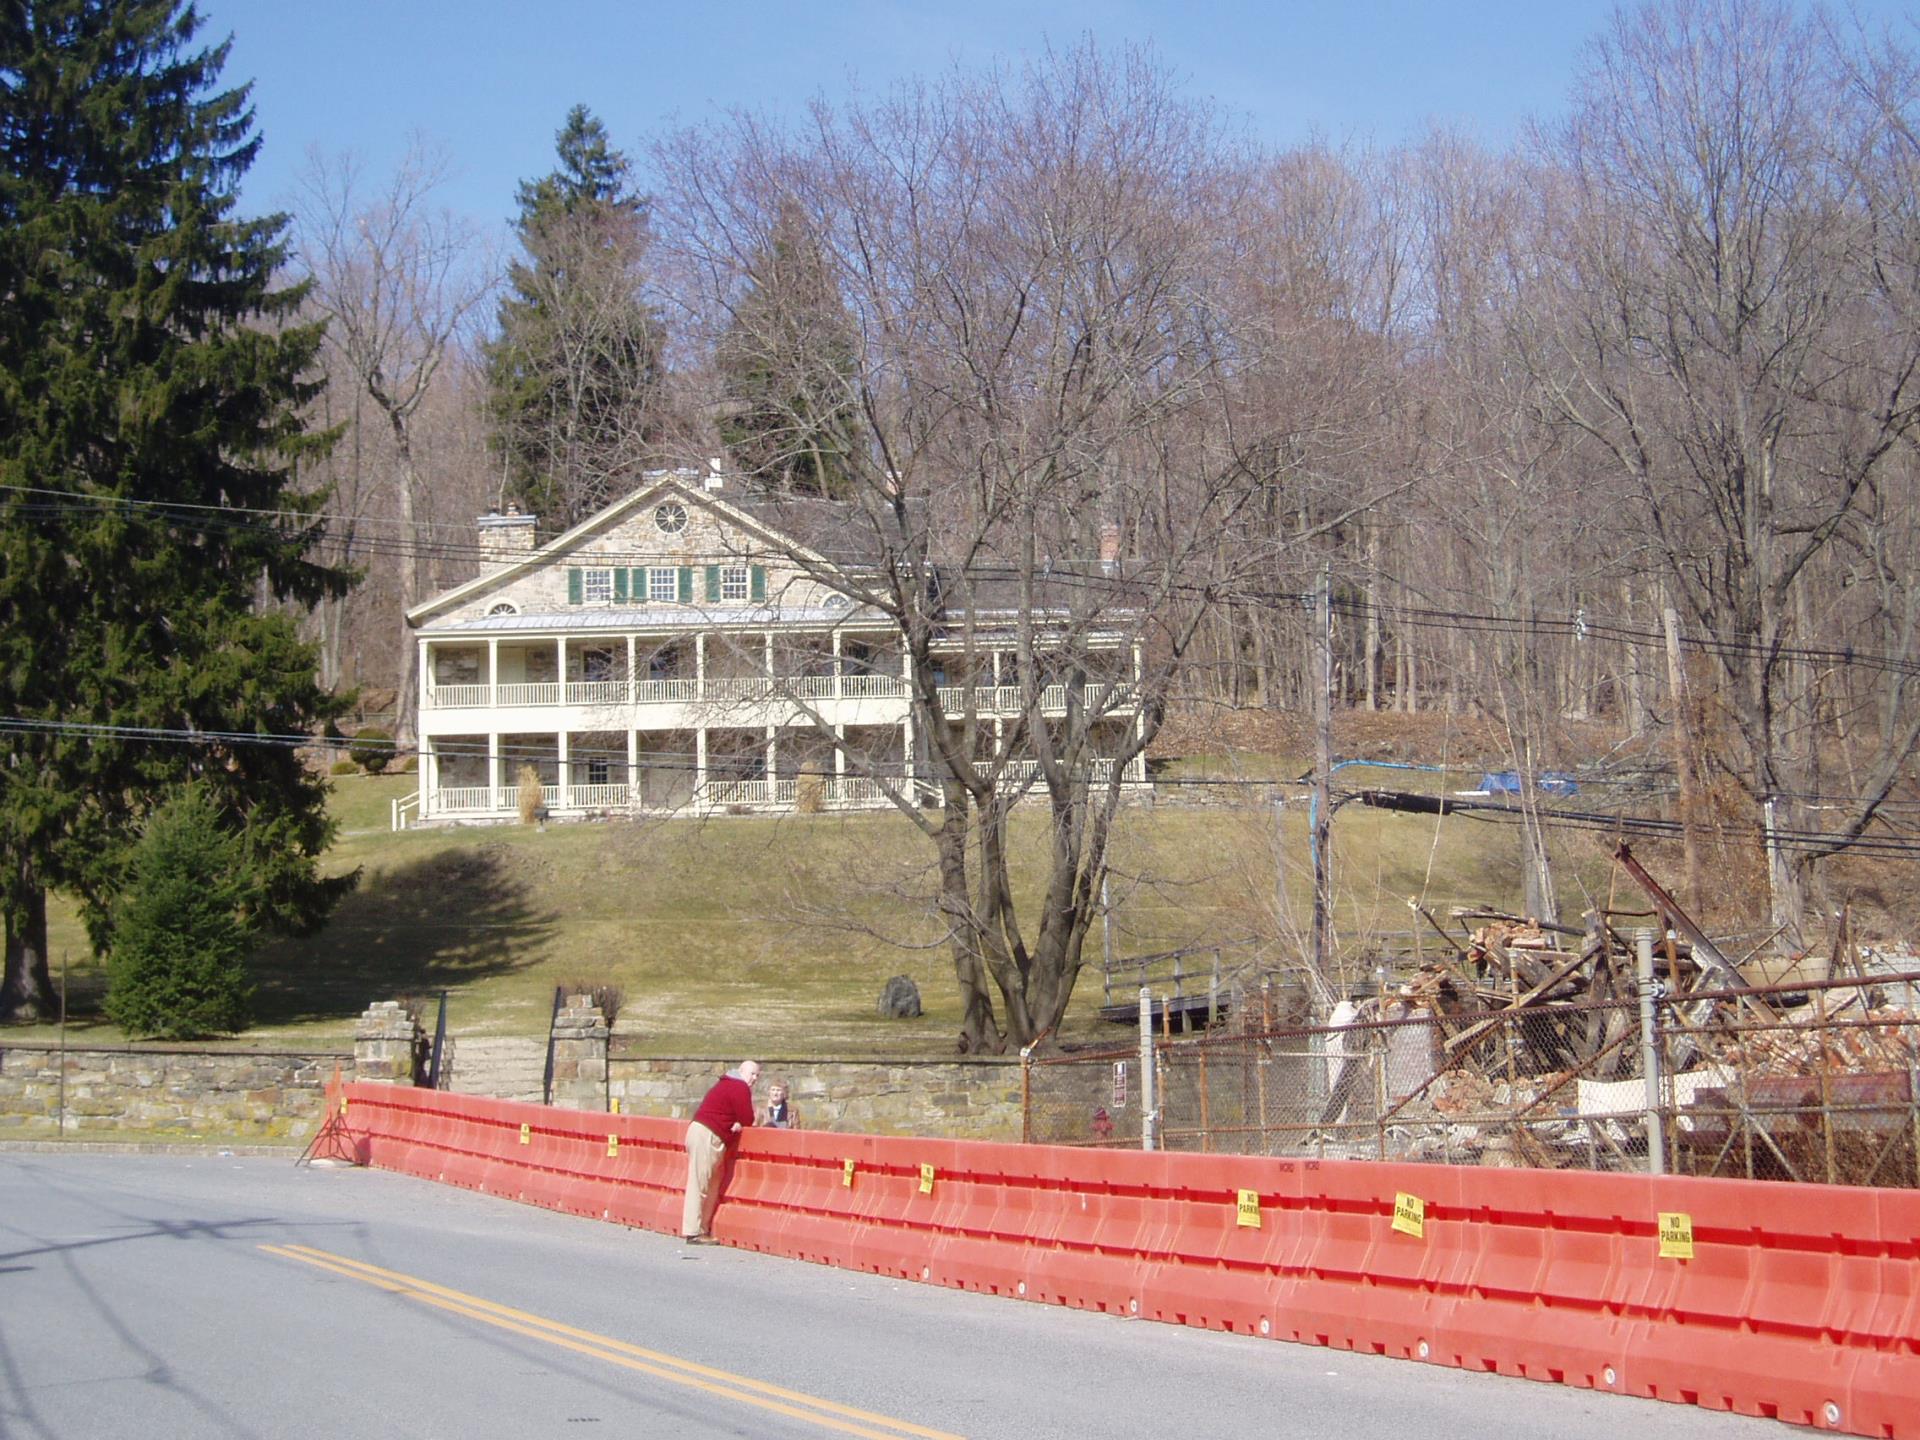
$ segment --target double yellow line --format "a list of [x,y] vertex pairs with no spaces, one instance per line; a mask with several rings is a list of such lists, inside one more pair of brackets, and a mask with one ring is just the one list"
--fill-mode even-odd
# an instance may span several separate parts
[[888,1440],[909,1436],[925,1440],[963,1440],[963,1437],[879,1415],[630,1344],[463,1293],[421,1279],[303,1245],[262,1244],[261,1251],[298,1261],[501,1329],[661,1379],[849,1435]]

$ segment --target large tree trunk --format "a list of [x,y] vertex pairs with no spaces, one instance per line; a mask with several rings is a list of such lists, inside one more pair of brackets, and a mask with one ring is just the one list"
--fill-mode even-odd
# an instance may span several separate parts
[[31,861],[18,861],[13,887],[15,899],[10,900],[6,909],[4,976],[0,980],[0,1020],[35,1020],[51,1017],[57,1010],[48,959],[45,888],[37,880]]

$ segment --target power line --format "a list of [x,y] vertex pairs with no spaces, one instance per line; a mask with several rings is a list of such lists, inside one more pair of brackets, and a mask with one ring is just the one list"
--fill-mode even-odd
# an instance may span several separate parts
[[[266,509],[88,494],[28,486],[0,485],[0,492],[36,497],[14,507],[14,513],[32,518],[55,518],[107,509],[133,514],[153,514],[181,527],[202,532],[257,530],[352,528],[357,534],[339,564],[374,557],[478,564],[502,559],[475,539],[425,541],[414,537],[439,530],[472,536],[469,525],[281,509]],[[1385,606],[1348,597],[1331,600],[1332,611],[1350,620],[1379,620],[1383,625],[1471,634],[1609,642],[1634,647],[1663,647],[1665,634],[1582,607],[1575,615],[1518,617],[1434,607]],[[1854,649],[1781,644],[1682,634],[1682,649],[1725,658],[1793,660],[1832,668],[1863,669],[1920,677],[1920,659]],[[1310,608],[1311,595],[1303,591],[1208,585],[1167,576],[1155,582],[1176,593],[1274,610]],[[1126,577],[1106,576],[1084,558],[1062,558],[1059,566],[1039,578],[1049,588],[1094,591],[1121,599],[1139,596]],[[648,549],[602,550],[590,557],[596,564],[638,566],[686,559],[680,552]],[[976,563],[963,567],[937,567],[981,583],[1018,581],[1031,575],[1024,567]],[[366,525],[397,533],[359,534]],[[339,536],[324,535],[321,545]]]

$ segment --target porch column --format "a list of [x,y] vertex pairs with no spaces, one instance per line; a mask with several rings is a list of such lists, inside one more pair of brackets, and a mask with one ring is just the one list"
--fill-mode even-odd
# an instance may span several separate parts
[[628,704],[632,704],[637,697],[636,650],[635,636],[630,632],[626,638],[627,657],[625,697]]
[[567,666],[567,642],[564,636],[556,641],[557,660],[556,677],[559,684],[559,703],[566,704]]
[[[775,726],[769,725],[765,728],[766,738],[766,785],[767,799],[770,804],[777,804],[778,795],[776,766],[777,752],[777,731]],[[771,646],[771,639],[769,635],[769,654]]]
[[842,631],[836,626],[831,633],[832,673],[832,697],[837,700],[843,697],[844,685],[841,662],[842,654]]
[[707,745],[707,729],[702,726],[696,730],[696,754],[695,758],[696,786],[694,801],[696,806],[704,802],[706,797],[708,752]]
[[628,801],[629,808],[637,811],[639,807],[640,793],[638,774],[638,733],[630,724],[626,731],[627,749],[627,784],[629,792]]
[[429,814],[430,799],[437,791],[439,776],[434,763],[437,757],[430,737],[421,735],[419,745],[419,764],[418,815],[424,820]]
[[[705,632],[695,634],[696,686],[696,699],[703,702],[706,698],[705,685]],[[704,739],[702,745],[702,754],[704,757]],[[702,759],[702,769],[704,769],[704,759]]]
[[910,712],[902,725],[903,745],[903,774],[910,790],[914,776],[913,755],[913,723]]
[[487,778],[488,796],[487,807],[490,812],[502,809],[501,735],[496,731],[490,731],[488,735],[487,768]]
[[499,642],[497,637],[490,637],[488,643],[488,660],[487,681],[488,689],[487,702],[490,707],[498,704],[499,670]]
[[[1134,712],[1133,725],[1137,741],[1144,735],[1144,713],[1140,704],[1139,687],[1142,669],[1142,654],[1140,644],[1136,642],[1132,648],[1132,683],[1129,698]],[[1145,767],[1144,749],[1142,749],[1128,768],[1130,773],[1126,778],[1135,783],[1143,782],[1145,778]]]
[[558,732],[558,792],[556,809],[563,811],[570,808],[570,770],[569,747],[570,732],[564,727]]
[[417,710],[415,714],[423,714],[429,707],[429,691],[431,675],[430,668],[430,648],[428,642],[423,639],[418,642]]

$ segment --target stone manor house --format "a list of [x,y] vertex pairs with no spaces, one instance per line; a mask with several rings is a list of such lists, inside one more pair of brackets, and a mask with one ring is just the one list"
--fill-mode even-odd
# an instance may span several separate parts
[[[490,514],[478,520],[482,572],[407,613],[418,644],[420,792],[395,808],[398,825],[416,803],[418,823],[488,823],[516,817],[525,768],[538,775],[544,812],[553,818],[682,813],[783,812],[878,808],[928,793],[925,737],[915,737],[905,652],[890,620],[833,583],[872,564],[850,510],[834,502],[762,491],[717,470],[650,472],[634,492],[541,546],[530,514]],[[997,736],[1022,712],[1023,690],[1013,679],[1010,614],[944,615],[954,635],[952,664],[939,676],[941,708],[950,718],[972,713],[980,736]],[[1094,637],[1098,675],[1081,694],[1097,755],[1118,755],[1139,718],[1132,697],[1141,659],[1131,636]],[[1037,696],[1042,717],[1065,715],[1065,687],[1048,683]],[[1001,784],[1031,786],[1036,764],[1014,757],[1003,766]],[[1134,759],[1121,783],[1144,784],[1144,762]],[[1095,761],[1094,779],[1110,778],[1110,761]]]

